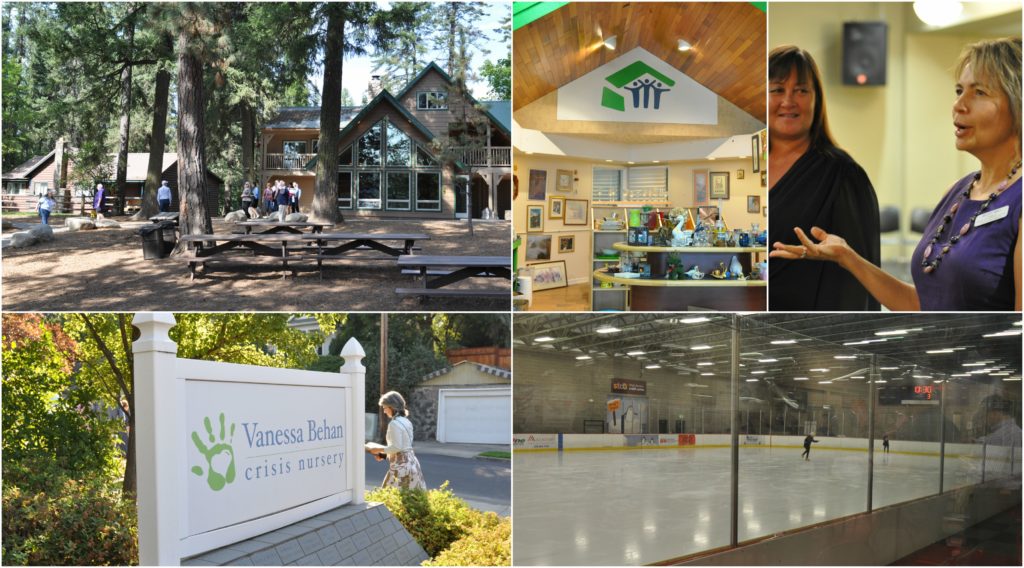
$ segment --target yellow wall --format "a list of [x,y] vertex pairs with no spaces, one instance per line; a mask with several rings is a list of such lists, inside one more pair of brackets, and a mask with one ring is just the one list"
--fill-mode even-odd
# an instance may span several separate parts
[[[594,167],[626,167],[621,164],[611,164],[600,161],[523,154],[517,153],[514,160],[515,173],[519,181],[519,194],[513,204],[514,227],[517,234],[523,235],[523,245],[520,249],[520,266],[525,266],[526,222],[527,206],[542,203],[528,199],[530,169],[547,170],[547,184],[546,199],[543,203],[545,210],[544,234],[553,234],[551,261],[565,260],[569,283],[590,282],[592,269],[591,230],[593,219],[589,217],[587,226],[565,226],[561,220],[546,218],[551,196],[591,200]],[[747,195],[759,195],[762,206],[766,205],[766,190],[760,186],[760,174],[751,173],[751,161],[747,159],[736,159],[678,163],[669,164],[669,196],[673,206],[694,207],[692,175],[694,169],[706,169],[713,172],[726,171],[730,172],[730,199],[722,201],[723,217],[730,228],[746,228],[756,221],[765,229],[766,219],[760,210],[756,213],[747,213]],[[578,180],[572,193],[554,191],[556,170],[575,170]],[[575,235],[575,252],[558,254],[558,235]],[[744,169],[744,180],[737,179],[738,169]]]
[[[916,241],[919,237],[909,234],[909,214],[914,207],[924,207],[930,212],[953,182],[979,167],[976,159],[955,149],[951,112],[955,82],[952,72],[961,47],[982,37],[934,32],[917,32],[918,26],[910,3],[771,3],[769,23],[769,49],[784,44],[795,44],[809,51],[815,58],[822,72],[829,120],[836,141],[865,169],[875,188],[880,206],[894,205],[900,208],[902,234]],[[842,85],[842,24],[848,21],[881,21],[888,22],[887,85],[866,88]],[[908,251],[883,251],[883,258],[910,255]]]

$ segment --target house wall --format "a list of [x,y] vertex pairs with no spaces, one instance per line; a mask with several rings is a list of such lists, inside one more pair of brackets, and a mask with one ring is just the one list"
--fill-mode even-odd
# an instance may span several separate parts
[[[464,111],[468,116],[476,117],[480,115],[479,111],[464,99],[456,95],[450,83],[436,71],[431,68],[424,77],[411,88],[399,102],[419,121],[437,136],[446,136],[448,132],[448,125],[453,122],[461,122]],[[448,92],[448,110],[417,110],[417,93],[424,91],[435,91]]]

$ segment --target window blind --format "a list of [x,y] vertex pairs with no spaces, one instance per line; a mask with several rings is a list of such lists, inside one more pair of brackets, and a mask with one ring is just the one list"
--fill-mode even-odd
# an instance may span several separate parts
[[628,181],[627,188],[623,193],[623,200],[640,202],[653,201],[668,201],[667,175],[668,167],[636,167],[627,169],[627,177]]
[[621,170],[616,169],[598,168],[594,168],[593,173],[593,181],[592,202],[614,202],[620,200],[621,190]]

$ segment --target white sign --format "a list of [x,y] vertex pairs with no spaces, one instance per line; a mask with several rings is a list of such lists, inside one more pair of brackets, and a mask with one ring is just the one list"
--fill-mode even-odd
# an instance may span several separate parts
[[560,88],[557,97],[557,119],[609,122],[632,122],[684,124],[717,124],[717,95],[677,69],[642,48],[638,47]]
[[186,380],[187,407],[185,429],[187,456],[187,537],[287,510],[300,505],[352,489],[348,479],[346,447],[349,434],[346,430],[346,389],[336,388],[214,381]]
[[519,449],[553,449],[558,447],[558,434],[515,434],[513,437],[513,447]]

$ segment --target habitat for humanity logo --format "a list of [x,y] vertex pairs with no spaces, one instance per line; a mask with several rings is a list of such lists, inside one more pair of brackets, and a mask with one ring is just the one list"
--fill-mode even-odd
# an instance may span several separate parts
[[206,460],[207,464],[206,471],[200,466],[193,466],[190,471],[199,476],[206,475],[207,484],[213,491],[219,491],[235,480],[235,457],[232,443],[236,425],[232,422],[226,436],[224,412],[219,414],[219,437],[215,437],[213,426],[209,417],[204,418],[205,429],[210,445],[209,447],[203,441],[198,432],[193,431],[191,436],[193,443]]
[[[617,89],[623,89],[631,93],[632,109],[638,108],[659,110],[662,95],[675,85],[674,81],[642,61],[638,60],[609,76],[605,79]],[[625,111],[625,96],[605,86],[602,91],[601,106],[623,112]]]

